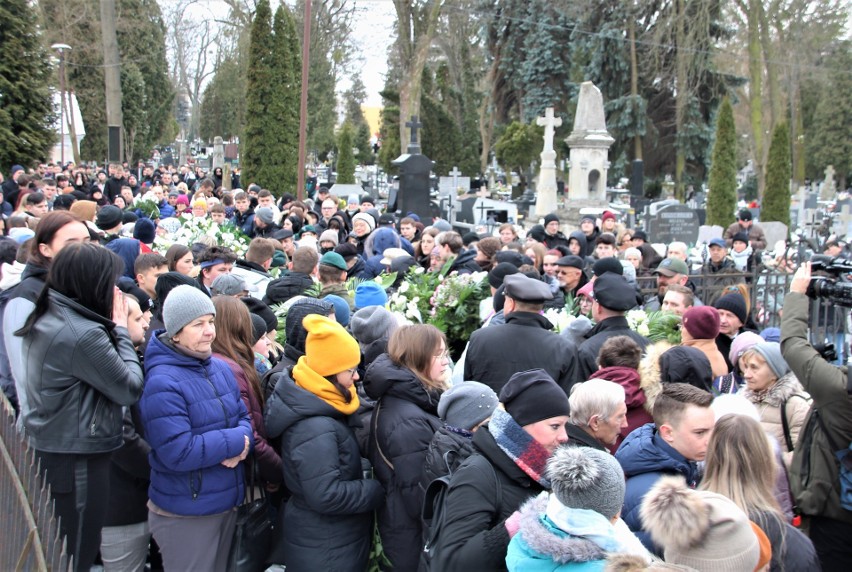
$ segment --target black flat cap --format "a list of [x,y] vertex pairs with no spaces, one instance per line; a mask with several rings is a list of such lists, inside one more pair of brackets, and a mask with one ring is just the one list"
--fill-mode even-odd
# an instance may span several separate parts
[[538,280],[533,279],[519,273],[506,276],[503,281],[504,290],[505,296],[514,300],[524,302],[536,304],[540,304],[547,300],[552,299],[553,295],[548,285]]
[[574,255],[569,255],[561,257],[554,263],[558,266],[567,267],[573,267],[582,270],[584,267],[584,262],[582,258],[578,256]]
[[607,272],[596,279],[594,285],[593,294],[598,303],[605,308],[610,310],[623,312],[631,309],[637,306],[641,301],[640,297],[633,286],[626,281],[624,277],[611,272]]

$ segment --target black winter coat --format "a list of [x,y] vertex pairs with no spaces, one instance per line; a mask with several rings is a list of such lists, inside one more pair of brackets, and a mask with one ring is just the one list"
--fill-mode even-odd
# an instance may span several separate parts
[[438,394],[427,390],[411,370],[393,363],[387,354],[381,354],[367,370],[363,386],[367,396],[378,401],[371,420],[369,456],[377,477],[387,491],[385,505],[379,512],[378,523],[384,549],[395,570],[412,571],[417,569],[422,549],[421,511],[423,500],[423,490],[420,486],[422,468],[426,453],[434,434],[442,425],[437,415]]
[[591,374],[598,370],[597,359],[601,348],[608,338],[619,336],[627,336],[631,338],[644,350],[648,343],[647,339],[629,328],[627,320],[622,316],[615,316],[603,320],[586,334],[587,340],[580,345],[578,352],[579,362],[579,381],[584,381],[590,378]]
[[310,276],[304,273],[291,271],[285,275],[270,282],[267,287],[263,302],[268,305],[285,302],[296,296],[303,294],[303,292],[314,285],[314,282]]
[[465,436],[444,426],[436,432],[429,446],[423,466],[421,484],[425,492],[431,482],[438,478],[455,473],[455,472],[465,459],[475,452],[471,437]]
[[517,466],[499,447],[486,427],[482,427],[474,434],[473,443],[477,451],[464,462],[452,476],[445,503],[445,521],[436,549],[436,560],[432,567],[443,572],[460,571],[468,572],[482,570],[506,570],[505,560],[510,539],[505,522],[525,501],[537,495],[544,489]]
[[568,394],[572,385],[581,380],[577,374],[577,351],[570,339],[552,332],[552,324],[542,315],[530,312],[516,312],[506,315],[506,323],[479,329],[471,335],[464,366],[464,379],[478,381],[489,386],[498,394],[512,375],[518,372],[538,368],[544,369]]
[[450,268],[450,272],[456,272],[461,275],[464,274],[469,274],[481,271],[481,269],[474,259],[475,259],[476,253],[475,249],[461,251],[452,263]]
[[121,448],[113,452],[111,457],[109,494],[104,526],[122,526],[146,522],[148,517],[148,488],[150,484],[150,465],[148,459],[151,447],[144,439],[138,404],[124,410],[123,423],[123,434],[124,442]]
[[285,483],[291,494],[284,510],[283,529],[283,545],[284,563],[289,572],[325,570],[361,572],[365,569],[371,542],[372,512],[384,502],[384,491],[377,480],[363,478],[362,458],[347,416],[313,394],[296,385],[287,375],[277,383],[267,411],[268,430],[270,434],[281,434]]

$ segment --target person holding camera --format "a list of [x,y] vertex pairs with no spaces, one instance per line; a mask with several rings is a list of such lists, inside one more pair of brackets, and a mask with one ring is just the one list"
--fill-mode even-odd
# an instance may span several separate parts
[[847,367],[830,365],[808,341],[809,300],[807,293],[811,278],[811,263],[807,262],[798,269],[790,286],[790,293],[785,297],[781,327],[781,345],[782,355],[814,401],[796,445],[790,472],[791,487],[799,508],[804,516],[809,517],[810,536],[824,570],[848,569],[852,564],[852,546],[848,541],[852,536],[852,512],[841,507],[841,489],[838,461],[835,453],[846,449],[852,440],[852,396],[847,391]]

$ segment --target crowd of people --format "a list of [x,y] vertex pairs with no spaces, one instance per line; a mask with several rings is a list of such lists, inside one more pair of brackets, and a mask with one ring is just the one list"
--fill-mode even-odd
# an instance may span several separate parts
[[[0,244],[0,310],[3,320],[0,367],[3,392],[17,412],[19,430],[37,455],[76,569],[135,570],[227,570],[240,506],[252,498],[265,498],[274,533],[266,564],[289,570],[513,570],[841,570],[852,563],[852,514],[844,506],[837,452],[852,441],[852,405],[845,368],[830,364],[809,342],[811,268],[779,253],[778,264],[793,274],[767,310],[752,305],[749,292],[774,285],[747,282],[748,271],[767,260],[765,235],[745,210],[722,237],[707,244],[707,266],[696,271],[687,245],[672,242],[660,253],[644,231],[624,228],[611,211],[569,222],[552,213],[528,230],[507,223],[492,235],[455,232],[447,221],[382,213],[371,196],[335,197],[322,187],[307,201],[257,188],[222,190],[222,175],[140,168],[128,176],[118,164],[89,184],[84,170],[45,166],[30,173],[16,166],[3,186],[5,204],[12,204]],[[416,272],[486,273],[491,295],[477,310],[482,323],[456,356],[445,332],[390,311],[389,298]],[[188,246],[168,241],[190,219],[205,219],[224,231],[237,228],[251,240],[243,253],[208,237]],[[630,324],[627,313],[641,308],[679,317],[681,341],[653,341]],[[700,301],[694,282],[719,274],[718,294]],[[558,332],[545,315],[552,308],[575,314],[570,326]],[[781,315],[781,328],[761,327],[760,311]],[[643,277],[656,289],[642,296]]]

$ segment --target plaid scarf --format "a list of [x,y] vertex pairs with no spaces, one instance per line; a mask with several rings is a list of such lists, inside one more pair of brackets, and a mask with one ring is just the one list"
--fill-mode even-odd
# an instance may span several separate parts
[[498,407],[493,413],[488,425],[489,430],[499,448],[526,474],[546,489],[550,489],[550,481],[545,476],[545,467],[550,455],[549,451],[536,441],[504,410]]

